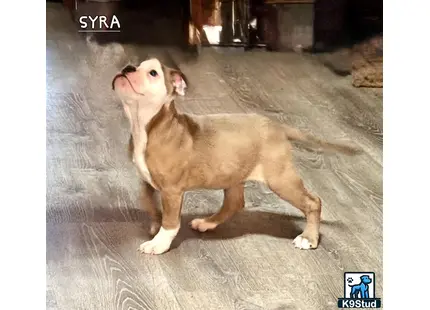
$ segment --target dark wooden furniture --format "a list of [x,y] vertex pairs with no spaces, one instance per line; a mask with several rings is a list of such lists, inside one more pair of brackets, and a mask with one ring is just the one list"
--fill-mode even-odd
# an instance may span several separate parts
[[[208,45],[244,47],[247,49],[257,47],[266,47],[273,50],[307,49],[313,46],[313,8],[314,0],[191,0],[190,33],[190,45]],[[221,30],[219,42],[210,42],[206,28],[214,28],[218,26]]]
[[314,4],[315,0],[265,0],[262,9],[264,11],[262,20],[263,26],[263,36],[268,47],[273,50],[294,50],[299,51],[312,49],[314,42]]

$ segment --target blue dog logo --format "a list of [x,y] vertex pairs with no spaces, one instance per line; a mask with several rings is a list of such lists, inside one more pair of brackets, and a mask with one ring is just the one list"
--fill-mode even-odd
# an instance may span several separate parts
[[375,292],[376,280],[374,272],[344,272],[344,298],[338,298],[338,307],[343,309],[348,308],[364,309],[362,308],[381,308],[381,299],[376,297]]
[[369,298],[369,285],[372,281],[372,279],[368,276],[370,275],[362,275],[360,278],[360,283],[353,285],[349,284],[353,282],[353,278],[348,278],[348,284],[351,289],[350,294],[350,298],[356,298],[354,299],[361,298]]

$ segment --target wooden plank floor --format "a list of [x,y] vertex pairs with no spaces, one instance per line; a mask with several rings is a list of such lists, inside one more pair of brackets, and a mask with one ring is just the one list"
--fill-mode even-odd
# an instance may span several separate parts
[[[87,42],[80,37],[66,12],[59,5],[48,5],[47,10],[47,269],[47,308],[64,310],[83,309],[200,309],[305,309],[336,309],[337,298],[343,297],[343,271],[375,271],[377,280],[376,287],[377,297],[382,297],[382,90],[352,88],[350,78],[336,76],[311,56],[253,51],[245,53],[204,50],[197,62],[182,63],[182,54],[173,48],[141,47],[116,44],[101,46]],[[168,54],[177,62],[192,84],[186,97],[178,101],[179,110],[196,113],[233,112],[258,112],[310,131],[319,137],[356,143],[365,150],[365,154],[354,158],[295,150],[296,162],[307,186],[323,199],[321,242],[317,251],[300,251],[293,247],[292,240],[304,227],[305,222],[301,213],[257,183],[248,183],[246,189],[246,209],[214,232],[199,234],[186,226],[193,217],[217,211],[222,201],[222,192],[201,190],[187,193],[184,206],[183,225],[171,251],[161,256],[145,256],[136,251],[138,245],[149,237],[145,229],[146,219],[136,203],[138,179],[135,170],[126,155],[128,127],[119,103],[110,89],[112,76],[129,61],[137,61],[148,53],[166,61]]]

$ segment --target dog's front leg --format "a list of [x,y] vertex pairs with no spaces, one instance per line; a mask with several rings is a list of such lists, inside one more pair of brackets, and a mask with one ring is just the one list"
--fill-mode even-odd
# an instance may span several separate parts
[[362,295],[362,298],[369,298],[369,296],[368,287],[364,287]]
[[150,221],[150,228],[149,233],[153,236],[158,233],[161,225],[161,214],[157,206],[155,198],[155,189],[151,185],[144,181],[141,181],[141,185],[140,204],[142,209],[149,215]]
[[161,254],[169,250],[171,244],[178,232],[180,227],[180,217],[181,213],[183,196],[183,192],[161,192],[162,212],[162,224],[160,229],[153,239],[149,241],[145,242],[140,245],[139,249],[142,253],[153,254]]

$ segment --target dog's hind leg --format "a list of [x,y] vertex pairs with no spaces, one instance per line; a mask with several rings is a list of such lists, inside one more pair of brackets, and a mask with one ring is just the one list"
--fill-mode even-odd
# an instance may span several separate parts
[[319,232],[321,212],[321,199],[308,192],[299,176],[292,165],[283,163],[276,167],[276,169],[270,168],[265,178],[270,189],[274,192],[281,198],[287,201],[300,210],[305,214],[307,222],[303,233],[295,238],[293,242],[296,248],[305,249],[317,248],[319,240]]
[[244,207],[244,186],[242,183],[238,185],[224,190],[224,200],[223,205],[219,211],[211,216],[203,219],[199,218],[194,219],[190,222],[190,226],[194,229],[202,232],[215,229],[218,225],[224,222],[228,219],[232,217],[235,213]]

